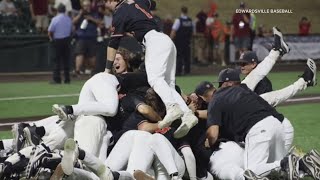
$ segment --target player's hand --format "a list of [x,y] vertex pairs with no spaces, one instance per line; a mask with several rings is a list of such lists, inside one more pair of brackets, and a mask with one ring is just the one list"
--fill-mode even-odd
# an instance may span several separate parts
[[198,96],[194,93],[193,93],[189,95],[190,100],[196,104],[197,104],[198,100]]
[[191,102],[188,107],[193,111],[191,112],[195,112],[197,109],[197,104],[193,102]]
[[208,148],[210,148],[209,140],[207,138],[205,142],[205,147]]

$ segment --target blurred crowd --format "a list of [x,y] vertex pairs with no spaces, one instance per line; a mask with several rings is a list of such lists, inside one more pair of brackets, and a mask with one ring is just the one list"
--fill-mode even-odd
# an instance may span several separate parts
[[[27,34],[48,34],[51,44],[52,50],[56,56],[52,59],[55,64],[53,75],[53,83],[61,84],[60,69],[63,67],[65,74],[64,83],[70,83],[70,64],[74,64],[74,75],[78,78],[86,69],[90,73],[95,73],[96,65],[96,58],[98,51],[106,51],[96,46],[100,43],[106,43],[111,31],[112,17],[112,13],[105,5],[104,0],[0,0],[0,34],[4,35]],[[190,66],[192,63],[200,65],[204,65],[215,64],[223,66],[230,64],[230,49],[234,46],[235,55],[235,59],[238,59],[241,53],[248,50],[252,50],[254,37],[267,37],[272,35],[272,30],[268,28],[257,20],[256,14],[242,13],[234,13],[232,17],[228,18],[223,17],[222,19],[230,19],[224,22],[221,20],[219,6],[214,0],[203,0],[198,7],[202,7],[193,20],[188,13],[188,7],[181,7],[181,16],[174,18],[171,15],[159,14],[155,8],[151,10],[161,30],[172,38],[177,48],[177,67],[176,71],[177,75],[186,75],[190,73]],[[304,36],[310,35],[311,27],[311,23],[306,17],[302,17],[298,25],[299,29],[299,35]],[[240,2],[239,6],[234,9],[246,9],[250,5]],[[70,58],[72,53],[74,57]]]

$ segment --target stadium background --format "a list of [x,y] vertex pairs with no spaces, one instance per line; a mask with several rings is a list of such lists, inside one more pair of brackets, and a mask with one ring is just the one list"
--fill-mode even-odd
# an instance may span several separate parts
[[[11,122],[29,121],[36,120],[44,116],[52,115],[51,110],[51,105],[55,103],[68,104],[72,104],[77,102],[77,96],[87,76],[80,80],[75,80],[69,85],[53,85],[47,84],[51,77],[51,73],[44,69],[44,71],[28,72],[23,71],[24,64],[32,63],[34,56],[16,53],[7,43],[14,39],[23,37],[33,41],[39,37],[35,35],[7,35],[2,34],[0,40],[1,44],[0,57],[6,57],[6,59],[0,58],[2,69],[10,69],[15,67],[4,67],[8,59],[13,62],[15,57],[19,57],[25,61],[19,61],[13,66],[20,67],[19,73],[7,71],[0,71],[0,138],[11,138],[10,128]],[[291,120],[295,128],[295,135],[294,144],[305,151],[315,148],[320,150],[320,132],[318,129],[320,126],[320,86],[310,88],[296,97],[301,99],[292,101],[276,108]],[[319,14],[320,1],[316,0],[271,0],[267,1],[257,0],[245,0],[249,8],[268,9],[266,8],[281,9],[292,9],[293,14],[257,14],[258,23],[264,23],[269,29],[274,25],[278,25],[285,33],[295,34],[298,30],[298,22],[302,16],[307,16],[312,21],[312,33],[320,33],[320,12]],[[269,76],[273,84],[275,90],[290,84],[296,80],[298,75],[302,73],[304,68],[302,62],[279,62]],[[190,93],[198,82],[205,80],[214,81],[218,72],[223,67],[215,66],[204,67],[192,66],[193,75],[181,77],[177,77],[177,84],[181,86],[185,93]],[[179,15],[181,4],[190,8],[190,15],[194,17],[200,8],[197,0],[160,0],[158,8],[158,12],[159,16],[171,13],[175,18]],[[218,12],[222,21],[229,20],[240,2],[236,0],[217,0],[218,8]],[[37,51],[28,53],[36,55],[38,59],[48,60],[48,57],[39,50]],[[7,55],[8,50],[15,56],[11,57]],[[41,46],[45,48],[45,43]],[[320,61],[316,61],[319,65]]]

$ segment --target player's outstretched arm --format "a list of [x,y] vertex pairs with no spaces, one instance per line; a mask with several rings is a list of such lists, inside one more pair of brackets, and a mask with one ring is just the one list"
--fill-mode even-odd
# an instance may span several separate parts
[[116,49],[112,47],[108,47],[107,50],[107,56],[105,72],[107,73],[111,73],[112,68],[114,60],[116,55],[117,49]]
[[146,118],[150,121],[153,122],[157,122],[162,120],[162,119],[158,114],[158,113],[154,111],[154,109],[150,106],[146,104],[142,103],[141,103],[137,106],[136,110],[137,109],[139,113],[140,113]]

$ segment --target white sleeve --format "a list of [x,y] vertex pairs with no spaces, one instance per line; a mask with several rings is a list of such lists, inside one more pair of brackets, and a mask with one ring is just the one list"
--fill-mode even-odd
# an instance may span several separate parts
[[180,20],[178,19],[176,19],[172,27],[172,30],[177,31],[179,29],[180,25]]
[[268,56],[262,61],[258,64],[256,68],[251,71],[249,75],[240,83],[245,84],[246,84],[250,90],[251,89],[253,91],[258,83],[269,73],[279,57],[280,54],[279,51],[277,51],[271,50]]

